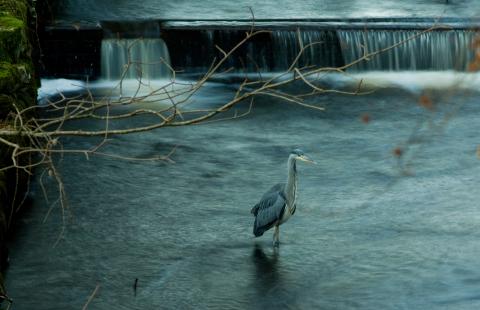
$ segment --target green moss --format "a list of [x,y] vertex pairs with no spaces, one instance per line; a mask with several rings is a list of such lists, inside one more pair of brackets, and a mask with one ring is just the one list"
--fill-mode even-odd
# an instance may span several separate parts
[[30,64],[12,64],[5,62],[0,62],[0,120],[6,117],[10,111],[14,110],[14,103],[20,110],[36,103],[36,84],[31,75],[32,69]]
[[0,15],[11,15],[11,16],[19,18],[21,20],[27,20],[28,12],[28,6],[26,1],[24,0],[0,0]]
[[14,65],[11,64],[6,62],[0,62],[0,92],[1,94],[5,94],[8,92],[10,92],[10,88],[13,84],[15,79],[16,73],[16,69],[15,71]]
[[26,72],[26,68],[20,65],[16,65],[6,62],[0,62],[0,94],[8,94],[12,93],[16,91],[19,84],[23,84],[28,81],[28,76]]
[[24,22],[14,17],[8,16],[0,16],[0,60],[16,63],[23,61],[30,58],[30,49],[26,34],[26,27]]
[[3,30],[7,30],[11,31],[17,28],[22,28],[25,26],[23,21],[15,17],[9,16],[1,16],[0,19],[0,29]]

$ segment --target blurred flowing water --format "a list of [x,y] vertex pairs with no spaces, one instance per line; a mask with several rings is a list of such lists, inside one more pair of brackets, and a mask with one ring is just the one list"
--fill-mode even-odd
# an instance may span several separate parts
[[102,41],[101,52],[102,76],[108,80],[118,80],[122,78],[130,79],[134,79],[140,76],[145,79],[149,80],[157,78],[168,78],[171,73],[165,64],[170,64],[170,59],[168,49],[162,39],[145,39],[105,39]]
[[267,0],[263,1],[253,0],[235,1],[213,0],[198,1],[186,0],[179,1],[153,0],[138,1],[100,0],[62,0],[58,5],[59,11],[56,18],[60,22],[69,22],[74,23],[79,21],[94,22],[105,20],[134,20],[157,19],[222,19],[230,20],[251,18],[249,7],[253,10],[257,19],[328,18],[407,17],[448,17],[477,18],[480,11],[480,3],[475,0],[450,0],[448,5],[445,0],[406,0],[402,1],[390,0],[377,1],[365,0],[301,0],[295,1],[279,0]]
[[[400,45],[390,52],[381,54],[374,57],[368,61],[361,62],[355,65],[353,69],[362,71],[367,70],[387,70],[391,71],[406,70],[449,70],[454,69],[460,71],[465,71],[472,60],[475,52],[472,47],[472,43],[478,35],[475,31],[432,31],[418,36],[418,31],[338,31],[343,53],[345,59],[345,63],[351,63],[363,56],[365,51],[370,52],[378,51],[396,44]],[[399,44],[401,42],[406,42],[403,44]]]
[[[195,126],[162,129],[146,133],[117,137],[105,146],[104,152],[130,157],[143,158],[165,154],[177,147],[171,158],[176,162],[133,162],[96,156],[65,156],[58,165],[68,194],[69,208],[64,237],[53,249],[62,227],[61,213],[57,206],[43,222],[52,202],[45,202],[38,181],[32,185],[33,206],[22,219],[11,247],[11,265],[7,274],[7,287],[15,309],[80,309],[98,284],[100,288],[90,305],[91,309],[472,309],[480,307],[480,248],[478,244],[480,225],[479,193],[480,163],[476,155],[479,131],[478,76],[471,74],[459,75],[451,72],[410,73],[372,73],[354,77],[376,92],[362,96],[326,95],[313,98],[310,103],[326,107],[325,113],[259,96],[252,112],[244,118]],[[317,166],[299,164],[299,195],[297,212],[281,229],[280,251],[272,250],[270,232],[257,239],[253,238],[251,208],[271,185],[286,177],[286,160],[291,149],[300,147],[318,162]],[[235,82],[226,79],[210,83],[194,98],[196,106],[215,107],[234,95]],[[67,148],[86,148],[99,141],[90,139],[64,139]],[[420,94],[428,94],[436,108],[431,111],[418,104]],[[337,88],[351,83],[346,77],[331,77],[330,83]],[[49,193],[55,193],[55,185],[48,177],[45,181]],[[80,125],[90,129],[105,125],[89,121]],[[133,118],[128,125],[141,125],[147,119]],[[396,147],[404,150],[401,159],[393,154]],[[243,105],[237,107],[239,114],[248,108]],[[69,81],[51,82],[59,87]],[[136,295],[133,287],[138,278]]]
[[[299,68],[339,67],[354,63],[368,53],[382,51],[346,69],[351,72],[380,71],[427,71],[432,70],[441,71],[452,70],[464,72],[470,70],[474,64],[477,51],[478,32],[471,30],[437,30],[421,34],[420,30],[309,30],[303,29],[298,31],[288,30],[277,30],[254,37],[236,50],[223,64],[220,71],[225,70],[250,73],[259,72],[265,73],[286,71],[294,61]],[[223,56],[218,47],[229,51],[244,38],[245,33],[240,30],[198,30],[189,35],[167,36],[166,42],[160,38],[161,32],[158,28],[156,32],[149,30],[148,34],[152,38],[143,38],[144,31],[138,29],[137,38],[124,39],[106,38],[101,42],[101,64],[102,78],[109,80],[118,80],[123,76],[130,79],[138,78],[149,79],[169,78],[173,66],[178,72],[205,73],[211,68],[212,60],[221,60]],[[303,47],[302,55],[298,55]],[[125,72],[127,65],[129,69]]]

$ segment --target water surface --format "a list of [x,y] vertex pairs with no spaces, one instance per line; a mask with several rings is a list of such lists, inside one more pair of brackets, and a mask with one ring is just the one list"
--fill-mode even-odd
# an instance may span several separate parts
[[386,18],[395,17],[429,17],[433,18],[442,17],[476,18],[480,10],[480,2],[473,0],[450,0],[448,5],[445,0],[407,0],[403,1],[389,0],[378,1],[364,0],[308,0],[290,1],[284,0],[278,1],[270,0],[262,1],[248,0],[235,2],[220,0],[194,1],[190,0],[174,1],[159,0],[132,1],[104,0],[63,0],[59,7],[58,21],[71,22],[85,21],[94,22],[105,20],[188,19],[217,19],[230,20],[251,18],[250,6],[254,12],[257,19],[325,18],[357,18],[380,17]]
[[[90,305],[92,309],[310,309],[473,309],[480,306],[478,287],[480,280],[479,246],[480,212],[478,207],[480,174],[479,159],[475,156],[480,131],[478,93],[455,89],[455,80],[441,89],[431,87],[442,73],[431,73],[432,83],[422,85],[403,75],[404,83],[390,74],[391,85],[385,85],[386,73],[376,78],[385,83],[369,96],[325,95],[311,101],[327,108],[324,113],[261,97],[251,114],[241,119],[180,128],[166,128],[142,134],[118,137],[106,146],[104,152],[142,158],[165,154],[177,146],[172,158],[176,164],[161,162],[132,162],[94,156],[87,160],[82,156],[66,156],[60,164],[71,211],[64,238],[53,248],[61,229],[60,211],[56,208],[43,224],[49,205],[44,201],[37,182],[33,186],[34,207],[21,221],[15,242],[11,247],[11,265],[7,274],[7,287],[17,309],[80,309],[98,283],[100,290]],[[299,196],[296,214],[281,227],[279,252],[272,249],[271,231],[257,239],[253,238],[251,208],[272,184],[285,180],[288,153],[299,146],[318,162],[316,166],[299,164]],[[208,84],[206,91],[195,99],[200,106],[211,106],[222,102],[232,95],[233,84],[219,82]],[[417,104],[420,93],[428,93],[436,106],[432,112]],[[93,140],[66,139],[65,147],[78,148],[90,146]],[[400,160],[392,152],[399,147],[405,152]],[[139,281],[135,297],[133,288],[135,278]],[[85,123],[88,128],[102,125]],[[47,181],[52,192],[54,184]]]

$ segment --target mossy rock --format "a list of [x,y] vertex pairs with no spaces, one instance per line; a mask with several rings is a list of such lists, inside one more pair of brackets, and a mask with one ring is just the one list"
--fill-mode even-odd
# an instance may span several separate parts
[[[36,104],[36,81],[32,76],[34,71],[31,56],[31,48],[27,23],[30,7],[27,0],[0,0],[0,127],[8,123],[7,115],[15,109],[14,104],[19,110]],[[7,229],[7,223],[13,207],[13,196],[15,192],[13,180],[17,177],[13,169],[6,172],[0,172],[0,269],[5,267],[6,257],[5,236]],[[0,167],[11,166],[11,148],[1,145],[0,150]],[[26,173],[19,182],[21,193],[25,191]],[[0,293],[4,294],[3,278],[0,270]],[[15,141],[27,146],[28,141]]]
[[22,85],[31,85],[32,81],[32,77],[30,73],[32,71],[31,64],[13,64],[6,62],[0,62],[0,94],[10,94],[16,92],[24,86]]
[[30,73],[34,70],[31,69],[31,64],[12,64],[5,62],[0,62],[0,119],[4,119],[10,111],[15,111],[13,104],[15,104],[19,110],[36,104],[36,85],[35,81]]
[[23,62],[31,58],[31,48],[26,35],[26,26],[24,22],[12,16],[0,16],[0,60],[16,63]]
[[28,6],[26,0],[0,0],[0,15],[9,15],[17,18],[23,21],[27,21],[28,11]]

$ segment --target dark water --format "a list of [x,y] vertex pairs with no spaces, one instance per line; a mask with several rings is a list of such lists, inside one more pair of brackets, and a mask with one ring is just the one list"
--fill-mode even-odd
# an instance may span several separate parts
[[[162,129],[138,135],[116,137],[103,151],[134,157],[147,157],[168,153],[173,146],[179,146],[172,158],[176,164],[132,162],[97,157],[67,156],[60,162],[72,215],[67,222],[65,238],[53,249],[61,227],[60,212],[56,208],[43,224],[49,206],[42,198],[38,183],[33,187],[34,207],[21,222],[15,243],[11,245],[11,264],[7,276],[7,287],[17,309],[80,309],[98,283],[100,289],[90,305],[92,309],[472,309],[480,307],[480,248],[478,244],[480,227],[479,191],[480,163],[475,154],[480,130],[478,94],[464,89],[450,89],[441,80],[448,79],[448,73],[436,73],[428,78],[407,72],[404,76],[389,76],[401,88],[378,88],[374,94],[366,96],[321,96],[313,102],[328,108],[323,113],[264,98],[258,101],[253,112],[245,118],[190,127]],[[251,233],[253,220],[249,210],[271,185],[285,178],[287,155],[293,147],[301,147],[319,163],[315,166],[300,165],[298,212],[281,228],[281,245],[278,253],[272,250],[270,232],[256,240]],[[220,103],[232,94],[232,84],[212,83],[196,100],[197,104],[207,106]],[[437,106],[433,112],[418,105],[418,94],[425,90]],[[88,147],[92,140],[67,140],[64,146],[75,148]],[[398,146],[406,152],[400,162],[391,152]],[[370,123],[360,121],[364,114],[369,114]],[[133,290],[135,278],[139,281],[136,297]],[[376,78],[385,83],[387,74]]]
[[140,1],[98,0],[64,0],[59,2],[60,10],[57,20],[75,22],[80,21],[123,20],[156,19],[244,19],[252,18],[248,6],[254,11],[256,18],[262,19],[323,18],[401,17],[460,17],[464,18],[477,17],[480,10],[480,3],[475,0],[450,0],[448,6],[445,0],[407,0],[403,1],[389,0],[378,1],[364,0],[336,0],[264,1],[249,0],[245,1],[227,1],[221,0],[193,1],[183,0],[179,1],[151,0]]

